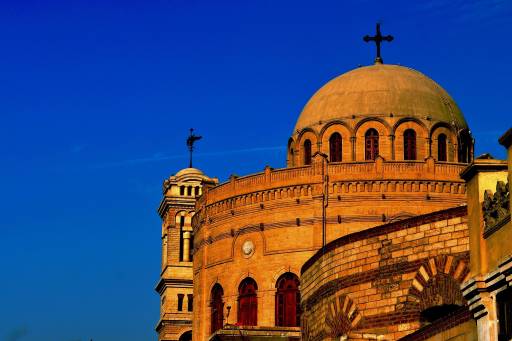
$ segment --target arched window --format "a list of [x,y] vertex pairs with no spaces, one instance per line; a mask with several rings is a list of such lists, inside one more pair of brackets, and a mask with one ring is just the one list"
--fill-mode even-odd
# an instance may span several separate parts
[[238,324],[245,326],[257,326],[257,284],[252,278],[248,277],[242,281],[238,289],[239,293],[238,300]]
[[192,312],[193,310],[193,294],[187,294],[187,311]]
[[341,162],[342,160],[342,137],[339,133],[335,132],[337,133],[332,134],[329,140],[329,148],[330,162]]
[[304,141],[303,147],[304,145],[304,165],[309,165],[311,164],[312,152],[312,145],[310,140],[308,139]]
[[293,139],[290,138],[288,142],[288,159],[287,166],[295,166],[294,149],[294,143]]
[[184,257],[183,258],[184,246],[184,230],[185,220],[185,216],[181,215],[180,218],[179,225],[180,223],[180,244],[179,257],[179,261],[183,261]]
[[416,134],[414,130],[412,129],[406,129],[404,133],[404,160],[416,160]]
[[177,295],[178,299],[178,311],[182,311],[183,309],[184,294],[179,294]]
[[297,276],[291,273],[284,273],[278,280],[276,284],[277,291],[276,294],[276,326],[288,326],[292,327],[296,326],[300,326],[300,293],[298,289],[299,284],[299,280]]
[[371,128],[365,134],[365,159],[368,160],[375,160],[376,158],[379,154],[379,137],[378,133],[375,129]]
[[223,319],[224,321],[223,312],[224,307],[223,296],[224,294],[222,286],[220,284],[216,283],[213,287],[211,291],[211,300],[210,304],[211,310],[211,332],[212,334],[216,331],[223,328]]
[[445,134],[442,134],[438,135],[438,161],[447,161],[447,138]]

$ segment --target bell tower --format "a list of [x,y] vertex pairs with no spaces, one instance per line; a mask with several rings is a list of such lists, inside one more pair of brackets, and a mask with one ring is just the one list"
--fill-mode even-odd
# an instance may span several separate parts
[[160,279],[155,289],[160,294],[160,317],[156,329],[159,336],[158,341],[188,341],[192,339],[193,278],[193,232],[191,222],[197,200],[202,194],[204,188],[217,184],[218,180],[207,177],[200,170],[193,168],[185,168],[163,182],[163,197],[157,212],[162,220],[161,238],[162,242],[162,263]]

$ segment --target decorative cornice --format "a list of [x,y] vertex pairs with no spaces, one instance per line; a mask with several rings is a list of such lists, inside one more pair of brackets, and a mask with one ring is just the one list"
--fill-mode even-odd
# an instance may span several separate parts
[[171,279],[161,278],[157,284],[155,288],[155,291],[159,293],[161,295],[165,289],[165,288],[170,287],[187,287],[192,288],[193,286],[193,282],[191,278],[190,280],[184,279]]
[[195,209],[196,198],[179,198],[163,197],[157,210],[159,216],[163,219],[165,214],[168,210],[172,208],[181,209]]
[[[382,179],[378,180],[361,180],[331,181],[332,191],[329,196],[329,201],[335,205],[339,203],[359,201],[391,200],[403,200],[406,195],[409,200],[427,200],[431,202],[446,202],[448,207],[461,204],[461,198],[465,197],[466,185],[463,181],[423,180],[405,179],[399,180],[391,179]],[[315,183],[287,186],[239,195],[201,207],[197,210],[192,219],[192,225],[196,234],[205,226],[213,224],[232,217],[247,214],[251,215],[262,209],[261,205],[264,203],[264,209],[271,209],[289,207],[310,202],[323,197],[315,194],[321,184]],[[449,205],[447,201],[453,201]]]
[[485,316],[487,313],[484,303],[482,299],[482,294],[496,292],[505,287],[508,287],[512,281],[512,256],[509,256],[493,271],[484,275],[475,276],[460,286],[464,297],[467,300],[469,308],[475,319]]
[[[327,167],[327,172],[332,183],[339,182],[369,182],[377,179],[384,182],[388,181],[423,182],[448,182],[453,183],[457,182],[464,183],[459,177],[460,172],[467,165],[460,163],[413,161],[386,161],[379,163],[372,161],[357,161],[331,164]],[[322,180],[321,174],[316,172],[315,165],[271,170],[267,173],[258,173],[231,179],[211,189],[199,198],[199,203],[208,206],[225,201],[231,202],[234,198],[263,192],[310,185],[321,184]]]
[[482,172],[490,172],[505,171],[508,169],[507,160],[487,159],[476,159],[460,173],[461,178],[465,180],[466,182],[473,178],[477,173]]
[[192,321],[190,320],[174,320],[164,319],[160,319],[157,324],[155,328],[155,329],[158,333],[164,326],[168,324],[171,325],[181,325],[190,326],[192,325]]

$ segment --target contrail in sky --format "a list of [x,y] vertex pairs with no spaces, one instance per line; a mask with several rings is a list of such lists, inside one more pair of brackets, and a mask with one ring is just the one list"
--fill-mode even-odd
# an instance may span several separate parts
[[[93,165],[92,168],[107,168],[130,165],[141,164],[161,161],[177,159],[181,159],[188,158],[188,154],[182,154],[166,155],[161,153],[157,153],[150,157],[133,159],[123,160],[115,162]],[[273,146],[269,147],[258,147],[242,149],[211,152],[199,153],[193,155],[199,157],[217,156],[226,155],[230,155],[242,153],[262,152],[271,151],[283,151],[287,148],[283,146]]]

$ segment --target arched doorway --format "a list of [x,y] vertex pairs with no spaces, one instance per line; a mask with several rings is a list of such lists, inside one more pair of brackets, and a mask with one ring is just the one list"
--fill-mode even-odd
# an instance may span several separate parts
[[210,303],[211,311],[211,332],[212,334],[216,331],[223,328],[223,324],[224,320],[223,313],[224,305],[223,298],[224,292],[222,286],[217,282],[213,287],[211,291],[211,299]]

